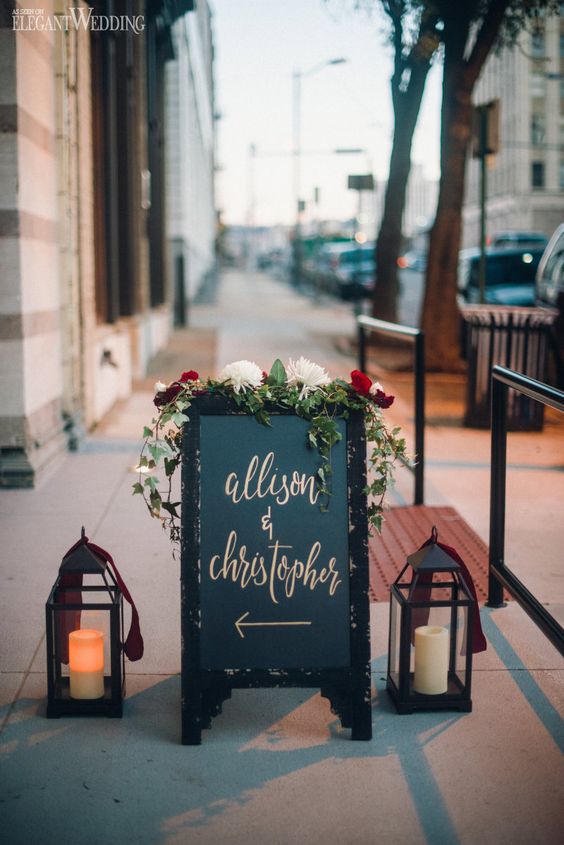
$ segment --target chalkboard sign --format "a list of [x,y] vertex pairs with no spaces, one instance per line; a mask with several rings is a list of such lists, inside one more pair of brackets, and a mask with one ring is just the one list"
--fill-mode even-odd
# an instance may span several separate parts
[[270,409],[271,426],[266,428],[225,399],[200,397],[190,409],[190,420],[184,427],[182,477],[182,631],[183,743],[200,744],[202,727],[208,727],[233,687],[290,686],[320,687],[345,727],[351,727],[353,739],[371,738],[369,652],[367,534],[365,495],[365,446],[362,416],[354,413],[337,423],[343,439],[332,449],[332,493],[326,510],[315,481],[320,455],[307,444],[308,423],[291,412]]

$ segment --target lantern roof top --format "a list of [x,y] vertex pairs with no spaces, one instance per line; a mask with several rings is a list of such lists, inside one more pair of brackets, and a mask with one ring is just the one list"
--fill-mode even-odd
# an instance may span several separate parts
[[437,530],[433,526],[432,538],[432,542],[407,557],[408,564],[414,569],[418,571],[456,571],[460,569],[458,562],[439,546],[437,542]]
[[103,574],[106,569],[106,561],[90,549],[83,526],[80,540],[72,550],[66,554],[62,561],[59,571],[61,573],[67,573],[71,572],[89,574]]

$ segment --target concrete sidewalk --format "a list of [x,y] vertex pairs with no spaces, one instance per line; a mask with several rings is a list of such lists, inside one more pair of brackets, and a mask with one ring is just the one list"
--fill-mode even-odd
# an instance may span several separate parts
[[[347,376],[355,364],[334,338],[353,335],[353,319],[348,307],[333,302],[315,304],[265,276],[228,273],[214,303],[193,307],[191,328],[177,334],[133,396],[110,415],[80,453],[71,455],[36,490],[0,492],[2,536],[0,643],[0,823],[6,843],[121,843],[271,843],[277,844],[460,843],[561,843],[564,818],[563,746],[564,661],[514,603],[499,611],[482,610],[489,649],[475,658],[472,714],[421,714],[397,716],[384,690],[387,606],[372,605],[373,701],[373,741],[352,743],[324,699],[308,690],[236,690],[198,748],[180,746],[180,679],[179,571],[166,537],[131,492],[143,424],[150,419],[154,379],[170,380],[191,367],[209,375],[231,360],[246,357],[267,368],[275,357],[306,356],[325,365],[332,375]],[[78,537],[82,523],[90,537],[112,553],[138,604],[146,647],[144,660],[126,666],[128,695],[123,719],[45,719],[44,603],[64,552]],[[555,550],[562,547],[561,515],[556,503],[563,477],[559,420],[552,420],[541,435],[520,435],[513,456],[519,514],[507,530],[529,538],[528,553],[518,559],[551,580],[551,601],[564,604]],[[487,435],[448,425],[430,427],[427,501],[454,505],[487,540]],[[401,389],[393,412],[408,431],[411,424],[407,390]],[[385,389],[394,393],[403,377],[386,374]],[[410,479],[401,478],[396,496],[409,497]],[[534,526],[535,506],[554,516]]]

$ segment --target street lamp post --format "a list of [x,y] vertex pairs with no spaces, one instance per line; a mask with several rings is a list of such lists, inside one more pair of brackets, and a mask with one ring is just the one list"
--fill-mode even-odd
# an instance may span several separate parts
[[302,79],[313,75],[320,71],[327,66],[343,64],[348,60],[342,57],[326,60],[317,64],[305,71],[295,70],[292,75],[293,87],[293,153],[294,165],[293,180],[295,207],[295,221],[293,251],[293,267],[292,280],[294,285],[299,286],[301,282],[302,250],[301,235],[301,214],[306,205],[301,198],[301,119]]

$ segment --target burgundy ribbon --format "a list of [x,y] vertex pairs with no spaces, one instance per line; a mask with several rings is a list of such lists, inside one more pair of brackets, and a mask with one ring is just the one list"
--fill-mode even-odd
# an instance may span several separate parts
[[[102,558],[110,567],[116,582],[126,601],[130,604],[132,616],[129,631],[123,647],[124,652],[130,661],[134,662],[142,658],[144,651],[144,645],[140,627],[138,611],[129,591],[118,570],[110,553],[90,541],[84,534],[64,555],[63,560],[76,550],[80,545],[85,545],[95,554]],[[59,583],[60,587],[68,589],[61,590],[55,599],[61,604],[76,604],[81,602],[81,589],[83,581],[82,573],[69,572],[62,575]],[[61,614],[63,618],[59,620],[58,632],[59,648],[62,663],[68,663],[68,634],[80,627],[80,611],[69,610]]]
[[[431,537],[419,548],[422,549],[434,543],[459,564],[463,579],[475,601],[470,610],[471,614],[472,636],[472,653],[478,653],[487,649],[487,642],[482,629],[478,601],[475,586],[471,575],[466,565],[455,549],[437,540],[436,530],[433,530]],[[417,586],[413,592],[412,601],[429,601],[433,576],[433,571],[424,571],[419,574]],[[429,615],[429,608],[412,608],[412,628],[427,624]],[[412,583],[417,574],[414,570],[412,577]]]

